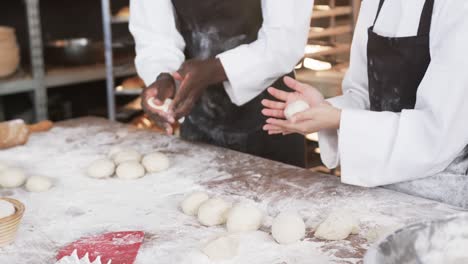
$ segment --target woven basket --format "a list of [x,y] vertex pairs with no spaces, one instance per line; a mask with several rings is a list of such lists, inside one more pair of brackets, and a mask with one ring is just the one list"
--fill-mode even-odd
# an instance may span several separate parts
[[0,200],[4,200],[13,204],[16,210],[15,214],[11,216],[4,218],[0,218],[0,247],[7,245],[11,243],[15,240],[16,234],[20,224],[20,222],[23,216],[25,209],[24,205],[20,202],[16,200],[8,198],[0,198]]

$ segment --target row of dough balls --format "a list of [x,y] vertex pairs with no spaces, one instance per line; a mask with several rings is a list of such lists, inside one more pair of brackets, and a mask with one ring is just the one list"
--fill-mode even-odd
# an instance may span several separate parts
[[[182,211],[187,215],[196,216],[201,224],[207,226],[213,226],[226,224],[227,230],[230,234],[257,230],[262,226],[265,214],[251,203],[239,203],[233,206],[228,202],[220,198],[210,198],[209,195],[203,192],[195,192],[186,197],[181,204]],[[357,234],[358,231],[359,221],[348,212],[338,211],[329,215],[315,230],[315,237],[327,240],[342,240],[347,238],[351,234]],[[304,238],[306,231],[306,226],[302,217],[296,213],[284,212],[276,216],[271,227],[271,233],[274,239],[280,244],[290,244],[295,243]],[[211,241],[202,248],[202,252],[212,259],[217,260],[232,258],[237,254],[238,241],[235,237],[227,235],[218,238]]]
[[19,168],[11,167],[3,163],[0,163],[0,187],[7,188],[17,188],[25,185],[26,190],[30,192],[43,192],[49,190],[53,184],[51,179],[47,177],[41,176],[32,176],[27,179],[25,172]]
[[90,164],[87,170],[87,176],[94,178],[107,178],[112,176],[115,174],[122,179],[137,179],[143,177],[146,172],[152,173],[159,172],[169,169],[170,163],[169,159],[165,154],[158,152],[151,153],[144,156],[134,149],[123,149],[119,147],[111,149],[107,158],[96,160]]

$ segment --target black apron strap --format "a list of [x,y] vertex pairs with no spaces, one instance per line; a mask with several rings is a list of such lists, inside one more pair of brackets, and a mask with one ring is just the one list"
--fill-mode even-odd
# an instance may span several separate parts
[[376,15],[375,19],[374,20],[373,26],[375,26],[375,24],[378,18],[382,8],[385,1],[386,0],[380,0],[380,1]]
[[418,32],[418,36],[420,36],[429,35],[431,27],[433,11],[434,4],[434,0],[426,0],[424,6],[421,16],[420,21]]

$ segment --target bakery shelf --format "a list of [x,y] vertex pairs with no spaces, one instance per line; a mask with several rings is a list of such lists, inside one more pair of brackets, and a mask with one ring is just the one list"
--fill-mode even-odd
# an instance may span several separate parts
[[36,83],[35,81],[29,73],[25,73],[21,71],[11,76],[6,78],[0,79],[0,95],[5,95],[18,93],[34,91],[34,88]]
[[311,52],[309,53],[306,52],[305,57],[308,58],[313,58],[323,56],[335,55],[343,53],[346,53],[350,51],[350,44],[336,44],[332,47],[328,48]]
[[327,5],[323,6],[315,6],[314,11],[313,9],[312,19],[316,19],[329,17],[333,17],[346,15],[350,15],[354,12],[351,6],[347,6],[331,8]]
[[353,29],[354,28],[350,25],[344,25],[340,26],[337,26],[328,28],[324,28],[314,27],[310,28],[308,37],[310,38],[308,39],[314,39],[327,37],[339,35],[343,34],[352,33]]
[[129,23],[129,18],[123,17],[117,17],[115,16],[111,18],[111,23],[114,24],[122,24]]
[[[87,82],[102,80],[106,80],[106,65],[102,64],[96,64],[96,65],[73,67],[53,68],[47,71],[45,78],[45,85],[49,88],[80,83]],[[127,64],[129,65],[114,66],[114,77],[123,77],[136,74],[136,70],[133,64]]]

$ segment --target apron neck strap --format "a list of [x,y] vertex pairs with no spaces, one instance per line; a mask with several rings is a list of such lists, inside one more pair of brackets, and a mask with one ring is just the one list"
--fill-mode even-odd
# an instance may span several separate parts
[[374,18],[373,26],[375,26],[375,24],[378,18],[381,11],[383,5],[385,1],[386,0],[380,0],[378,8],[375,19]]
[[[418,36],[425,35],[429,35],[432,21],[433,9],[434,4],[434,0],[426,0],[423,9],[420,20],[418,31]],[[373,25],[374,27],[384,4],[385,0],[380,0],[376,16],[374,20]]]
[[418,35],[422,36],[423,35],[429,35],[431,27],[433,11],[434,4],[434,0],[426,0],[423,9],[420,20],[420,22],[418,31]]

